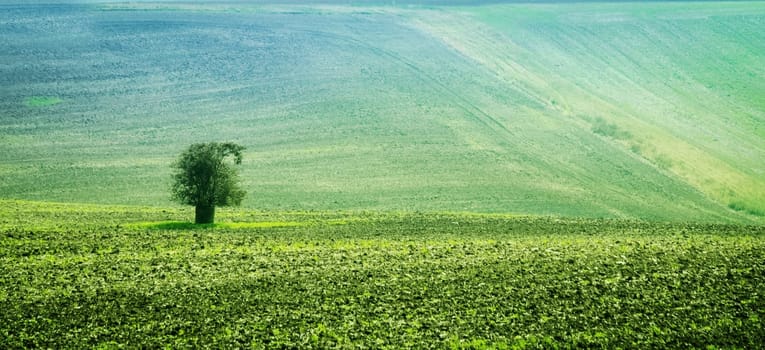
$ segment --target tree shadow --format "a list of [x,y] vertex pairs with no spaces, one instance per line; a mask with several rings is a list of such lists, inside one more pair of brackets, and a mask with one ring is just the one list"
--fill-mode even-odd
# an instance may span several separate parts
[[209,229],[213,229],[219,225],[213,224],[196,224],[191,222],[173,221],[165,221],[163,222],[153,222],[137,223],[131,226],[148,229],[161,230],[188,230]]
[[[257,229],[284,228],[304,226],[312,224],[308,222],[281,221],[247,222],[230,222],[207,224],[196,224],[192,222],[174,221],[163,221],[161,222],[141,222],[129,224],[129,227],[154,230],[206,230],[219,228],[220,229]],[[329,223],[336,225],[341,223]]]

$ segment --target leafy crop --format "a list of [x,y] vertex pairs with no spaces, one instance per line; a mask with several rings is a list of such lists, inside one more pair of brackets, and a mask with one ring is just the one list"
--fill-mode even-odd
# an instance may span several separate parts
[[[564,219],[456,214],[288,212],[277,213],[224,210],[219,217],[222,226],[185,230],[174,227],[143,227],[141,222],[189,220],[189,210],[65,205],[3,201],[0,220],[0,347],[84,348],[89,347],[239,347],[504,348],[661,347],[680,348],[731,347],[756,348],[765,342],[765,228],[758,226],[647,223],[638,221]],[[293,222],[306,224],[287,227],[256,227],[258,222]],[[228,227],[238,222],[252,227]]]

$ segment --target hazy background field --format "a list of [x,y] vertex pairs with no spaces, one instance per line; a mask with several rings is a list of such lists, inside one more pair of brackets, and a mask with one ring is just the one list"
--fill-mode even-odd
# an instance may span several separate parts
[[762,222],[765,211],[765,26],[765,2],[488,4],[479,6],[383,6],[297,5],[169,3],[18,5],[0,1],[0,192],[0,197],[36,200],[168,206],[170,162],[192,142],[235,141],[247,147],[241,176],[249,193],[244,206],[266,210],[303,209],[466,211],[681,220]]

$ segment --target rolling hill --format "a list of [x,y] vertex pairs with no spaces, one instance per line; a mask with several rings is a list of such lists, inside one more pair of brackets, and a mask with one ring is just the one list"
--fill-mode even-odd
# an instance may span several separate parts
[[190,142],[235,141],[247,147],[241,177],[250,194],[244,205],[260,209],[509,212],[520,214],[763,223],[765,212],[765,28],[765,2],[690,3],[686,2],[495,4],[456,6],[295,5],[168,3],[0,5],[0,198],[91,203],[169,205],[169,165]]

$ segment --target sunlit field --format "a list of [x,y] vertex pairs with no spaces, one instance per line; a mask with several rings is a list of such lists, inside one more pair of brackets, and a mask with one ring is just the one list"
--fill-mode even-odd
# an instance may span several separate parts
[[230,347],[517,348],[591,347],[756,348],[764,342],[765,298],[760,290],[765,281],[765,230],[762,226],[666,224],[616,220],[583,220],[498,215],[337,212],[257,212],[225,209],[214,226],[189,227],[190,210],[3,201],[0,213],[0,330],[2,347],[66,348],[113,347]]

